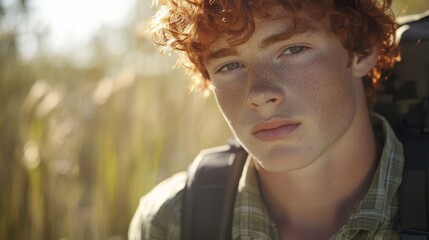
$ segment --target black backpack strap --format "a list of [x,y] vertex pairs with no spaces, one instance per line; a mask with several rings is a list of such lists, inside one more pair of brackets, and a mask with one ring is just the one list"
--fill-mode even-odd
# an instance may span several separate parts
[[403,178],[399,192],[399,200],[400,216],[397,223],[403,240],[429,240],[429,134],[408,132],[409,133],[402,133],[400,137],[404,146],[404,155],[406,160],[404,167]]
[[[403,81],[397,86],[404,86],[408,84],[415,91],[396,90],[395,100],[397,98],[396,109],[400,104],[400,100],[406,95],[406,99],[419,100],[418,104],[414,106],[401,107],[409,110],[404,113],[392,115],[391,123],[398,137],[403,144],[405,161],[402,182],[399,191],[399,216],[397,220],[397,225],[403,240],[429,240],[429,104],[429,97],[427,91],[420,91],[423,85],[427,86],[427,70],[426,66],[428,57],[427,52],[429,40],[429,11],[422,14],[412,15],[404,17],[400,20],[402,26],[397,30],[403,61],[398,64],[396,74],[397,79],[392,80]],[[426,76],[421,82],[416,80],[404,82],[404,80],[410,78],[411,73],[415,76]],[[406,100],[401,102],[406,104]]]
[[236,144],[230,144],[225,146],[201,151],[201,152],[190,166],[188,170],[188,178],[185,190],[182,214],[182,240],[225,240],[231,238],[232,226],[233,207],[239,180],[247,157],[247,154],[243,148]]

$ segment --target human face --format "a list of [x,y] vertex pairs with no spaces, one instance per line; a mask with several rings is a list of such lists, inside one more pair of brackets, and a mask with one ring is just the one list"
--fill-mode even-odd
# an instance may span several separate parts
[[282,16],[283,12],[270,19],[256,19],[255,31],[249,40],[237,46],[229,45],[226,37],[218,40],[211,47],[205,63],[213,84],[216,100],[225,118],[233,131],[243,145],[266,170],[275,172],[301,169],[313,163],[322,157],[327,157],[350,129],[355,118],[357,106],[356,95],[358,78],[354,77],[353,66],[348,66],[349,55],[332,31],[322,23],[303,17],[296,28],[291,21]]

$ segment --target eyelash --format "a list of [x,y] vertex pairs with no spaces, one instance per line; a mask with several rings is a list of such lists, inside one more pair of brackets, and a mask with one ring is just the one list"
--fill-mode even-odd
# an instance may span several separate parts
[[[232,62],[228,63],[224,65],[223,65],[216,71],[217,73],[231,71],[236,69],[239,68],[243,67],[244,65],[238,62]],[[224,68],[227,68],[229,64],[230,65],[233,64],[238,65],[232,69],[225,69],[224,71]]]
[[[297,56],[301,54],[307,50],[308,49],[310,48],[304,46],[298,45],[293,45],[295,46],[291,46],[283,49],[281,55],[292,55]],[[286,53],[286,52],[291,50],[292,49],[297,49],[298,47],[299,51],[297,52]]]

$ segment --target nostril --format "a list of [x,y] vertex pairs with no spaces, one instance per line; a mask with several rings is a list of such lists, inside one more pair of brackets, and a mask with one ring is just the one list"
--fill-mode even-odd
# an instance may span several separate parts
[[276,103],[277,102],[277,98],[272,98],[270,99],[269,99],[265,102],[270,103]]
[[275,97],[267,98],[266,99],[262,96],[263,97],[253,99],[253,101],[250,101],[250,106],[254,108],[257,108],[265,106],[274,105],[278,104],[281,101],[280,98]]
[[263,91],[265,92],[253,93],[248,97],[248,106],[257,109],[266,107],[275,106],[279,104],[283,101],[283,98],[282,93],[278,93],[273,91]]

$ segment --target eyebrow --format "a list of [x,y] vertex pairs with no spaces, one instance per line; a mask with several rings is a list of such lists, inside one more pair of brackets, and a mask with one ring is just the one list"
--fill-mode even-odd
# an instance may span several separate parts
[[222,48],[213,52],[210,53],[206,59],[206,61],[208,61],[221,58],[230,56],[234,55],[238,55],[238,51],[236,48],[232,47],[227,47],[229,48]]
[[[258,45],[260,49],[264,49],[279,42],[284,41],[293,37],[294,36],[298,35],[302,35],[306,33],[316,32],[317,28],[307,25],[299,25],[291,31],[286,31],[270,36],[263,40]],[[238,50],[234,47],[226,47],[209,53],[206,58],[206,62],[207,62],[225,57],[236,55],[238,54]]]
[[259,48],[264,49],[279,42],[287,40],[297,35],[302,35],[306,33],[308,33],[315,32],[317,29],[311,26],[307,25],[300,25],[292,31],[287,31],[276,34],[273,35],[265,39],[259,44]]

